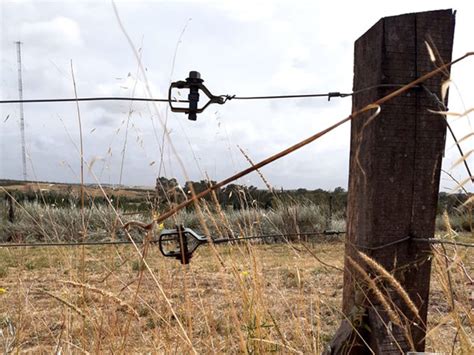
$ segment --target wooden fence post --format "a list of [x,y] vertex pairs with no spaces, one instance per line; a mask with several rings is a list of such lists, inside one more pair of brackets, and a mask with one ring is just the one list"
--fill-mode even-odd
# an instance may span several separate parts
[[[368,346],[377,354],[398,354],[413,350],[424,352],[431,266],[429,244],[407,240],[399,242],[406,237],[431,238],[434,233],[441,164],[445,144],[446,124],[442,116],[431,113],[427,109],[438,110],[437,104],[424,88],[417,88],[384,104],[379,115],[370,120],[371,112],[352,120],[348,208],[343,301],[343,311],[345,318],[326,351],[329,354],[368,354]],[[396,89],[391,84],[405,84],[435,68],[425,42],[434,43],[433,52],[445,62],[451,61],[455,16],[451,10],[442,10],[387,17],[380,20],[355,42],[354,91],[374,86],[379,86],[353,96],[353,110],[360,108]],[[375,278],[379,272],[362,260],[358,251],[364,252],[391,273],[406,291],[418,310],[418,317],[392,284]],[[434,77],[423,85],[441,98],[441,85],[447,74]],[[385,306],[368,282],[372,278],[386,302]]]
[[332,224],[333,224],[332,221],[333,201],[333,196],[331,192],[328,197],[328,212],[326,222],[326,230],[329,231],[333,229]]
[[11,194],[6,194],[6,198],[8,213],[7,212],[8,217],[9,218],[7,218],[10,223],[14,223],[15,221],[15,208],[13,199]]

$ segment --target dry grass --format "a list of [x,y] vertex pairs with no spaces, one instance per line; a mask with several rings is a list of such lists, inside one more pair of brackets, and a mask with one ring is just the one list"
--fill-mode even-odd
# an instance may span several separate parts
[[432,286],[430,290],[431,304],[429,319],[431,327],[428,333],[429,338],[439,339],[443,346],[443,351],[447,353],[462,354],[474,354],[474,282],[473,278],[474,264],[473,250],[460,249],[437,246],[434,253],[432,273]]
[[[218,251],[226,260],[226,268],[222,267],[206,248],[200,249],[189,267],[183,268],[177,261],[163,258],[155,247],[150,250],[147,261],[164,289],[197,352],[266,352],[272,349],[297,349],[304,352],[314,352],[312,337],[317,337],[316,344],[325,342],[337,325],[339,303],[342,287],[342,275],[335,276],[304,253],[297,254],[285,245],[219,247]],[[56,248],[54,253],[46,249],[26,250],[2,250],[1,267],[6,270],[0,284],[8,291],[1,296],[0,311],[2,320],[10,320],[16,328],[15,346],[23,350],[50,352],[59,347],[67,352],[79,349],[90,352],[97,350],[139,352],[173,349],[180,353],[191,351],[169,308],[149,276],[145,273],[138,295],[133,302],[141,269],[136,255],[130,247],[104,248],[86,250],[86,297],[83,303],[75,284],[59,281],[65,279],[76,280],[80,278],[80,256],[75,249]],[[321,244],[316,250],[326,262],[341,264],[341,245]],[[131,324],[126,344],[122,344],[127,321]],[[127,307],[111,301],[111,294],[122,301]],[[55,295],[67,302],[59,302],[42,290]],[[131,306],[140,317],[129,316]],[[68,303],[81,311],[86,317],[80,316]],[[102,295],[94,290],[104,290]]]
[[[7,291],[0,295],[0,349],[15,351],[46,352],[87,352],[266,353],[273,351],[288,353],[321,353],[325,345],[339,325],[342,290],[342,274],[318,263],[301,244],[285,244],[273,245],[250,244],[237,246],[220,246],[216,249],[224,264],[217,259],[210,248],[204,247],[198,250],[189,266],[183,267],[175,260],[163,258],[155,246],[149,249],[146,260],[173,308],[175,316],[152,278],[130,246],[87,248],[85,254],[85,284],[76,283],[81,279],[81,256],[75,248],[33,249],[0,249],[0,286]],[[473,274],[473,255],[448,249],[452,289],[446,287],[446,267],[438,267],[440,255],[436,256],[432,284],[429,323],[428,349],[450,353],[455,339],[455,352],[472,345],[473,308],[471,294],[474,290],[466,281],[465,272]],[[329,243],[307,244],[308,248],[326,263],[342,267],[343,243]],[[453,294],[456,309],[452,309],[447,293]]]
[[[326,216],[323,209],[317,205],[308,203],[299,205],[283,206],[268,210],[262,209],[220,210],[219,215],[211,211],[208,205],[203,206],[207,213],[201,216],[194,210],[179,212],[175,219],[169,219],[163,224],[168,228],[173,228],[178,221],[188,227],[203,231],[202,219],[212,235],[226,234],[232,231],[233,233],[258,234],[290,233],[320,231],[326,229]],[[0,222],[0,242],[15,240],[21,241],[56,240],[81,240],[84,234],[81,211],[75,206],[59,207],[47,205],[36,202],[24,202],[16,208],[16,218],[14,223],[8,222],[5,217],[7,213],[6,209],[0,206],[0,219],[4,219]],[[114,236],[118,238],[125,237],[124,232],[117,220],[116,212],[108,206],[98,204],[84,209],[87,237],[97,240]],[[143,222],[150,222],[150,213],[127,215],[123,210],[117,209],[121,219],[124,223],[136,220]],[[331,227],[337,230],[344,230],[345,224],[339,213],[335,213]],[[134,230],[134,237],[141,238]]]
[[[339,241],[329,242],[321,240],[317,243],[249,244],[200,248],[189,266],[182,267],[177,260],[163,258],[156,247],[113,246],[81,249],[73,248],[0,249],[0,288],[7,291],[0,294],[0,345],[4,352],[101,352],[138,353],[149,352],[201,353],[322,353],[341,321],[342,275],[344,244]],[[472,278],[474,255],[451,246],[435,252],[429,313],[427,351],[472,354],[474,285]],[[308,205],[287,206],[280,210],[261,210],[223,211],[203,202],[194,211],[182,212],[166,223],[181,223],[202,230],[212,230],[214,237],[223,236],[230,231],[242,235],[322,229],[325,220],[318,206]],[[4,226],[8,230],[15,227],[18,233],[25,230],[52,239],[62,239],[81,228],[81,216],[77,208],[46,208],[37,204],[25,205],[18,215],[18,223]],[[110,237],[130,237],[123,229],[118,236],[113,221],[120,216],[111,207],[85,209],[87,234],[100,230]],[[370,259],[364,258],[365,263],[403,297],[404,291],[388,272]],[[387,309],[391,309],[391,300],[381,295]],[[401,323],[395,309],[391,319],[397,324]],[[449,232],[448,238],[461,238]],[[338,230],[345,223],[336,221]],[[80,235],[71,235],[69,239],[79,239]],[[378,286],[374,283],[370,289],[375,292]],[[461,236],[468,242],[473,236]],[[358,275],[362,278],[367,275],[359,270]],[[361,268],[354,264],[354,272]]]

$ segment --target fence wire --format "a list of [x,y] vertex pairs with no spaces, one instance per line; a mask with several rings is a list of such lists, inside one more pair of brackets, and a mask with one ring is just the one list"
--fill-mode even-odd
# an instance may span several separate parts
[[[86,246],[120,245],[139,244],[144,243],[144,241],[118,240],[108,240],[106,241],[93,241],[71,242],[45,242],[37,243],[33,242],[29,243],[0,243],[0,248],[34,247],[63,247]],[[434,238],[415,238],[408,236],[391,242],[376,246],[365,246],[351,243],[347,241],[345,243],[358,249],[373,250],[378,250],[403,243],[403,242],[412,241],[419,243],[438,244],[443,244],[470,248],[474,248],[474,243],[461,242],[450,240],[446,240]],[[345,234],[347,233],[344,231],[333,231],[329,232],[323,231],[312,231],[314,232],[298,233],[272,234],[245,236],[227,239],[224,241],[230,243],[239,242],[255,239],[267,239],[272,238],[276,239],[281,238],[319,236],[335,236]],[[158,243],[158,240],[152,239],[150,243],[154,244]],[[215,242],[222,243],[223,241],[218,239]]]

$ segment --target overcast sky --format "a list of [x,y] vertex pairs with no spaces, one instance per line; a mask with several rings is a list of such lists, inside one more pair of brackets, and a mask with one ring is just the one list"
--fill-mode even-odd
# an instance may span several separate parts
[[[116,6],[124,27],[140,54],[153,97],[166,97],[170,81],[184,80],[190,70],[199,70],[209,89],[216,94],[263,95],[338,91],[350,93],[352,86],[353,42],[382,17],[417,11],[451,8],[457,10],[453,58],[474,50],[474,6],[472,1],[400,1],[251,1],[117,1]],[[334,98],[329,103],[325,98],[272,101],[231,101],[222,106],[212,106],[194,122],[188,121],[184,114],[167,112],[167,104],[148,105],[126,102],[80,103],[85,160],[92,165],[93,174],[86,172],[86,181],[116,184],[120,181],[122,153],[126,137],[122,184],[152,186],[160,170],[161,150],[164,158],[161,176],[198,180],[208,177],[220,180],[249,165],[237,146],[240,146],[255,163],[332,124],[350,113],[351,99]],[[111,1],[6,1],[0,4],[1,37],[0,94],[1,99],[18,99],[16,41],[22,41],[24,98],[74,97],[71,67],[73,63],[78,96],[147,96],[146,81],[139,71],[136,58],[119,26]],[[78,182],[80,169],[78,120],[75,103],[25,104],[26,141],[28,180]],[[347,187],[350,125],[342,127],[297,152],[261,169],[273,187],[333,189],[338,186]],[[21,147],[18,105],[0,105],[0,178],[22,179]],[[474,105],[474,61],[469,59],[453,68],[452,77],[460,91],[450,90],[450,110],[459,112]],[[465,118],[452,122],[459,137],[473,131],[469,121]],[[459,155],[448,139],[444,167],[448,171]],[[241,184],[264,186],[257,174],[240,179]],[[460,181],[468,176],[462,167],[451,171]],[[167,118],[170,141],[164,140],[162,124]],[[455,184],[442,176],[441,188],[446,189]],[[473,148],[472,139],[462,143],[466,152]]]

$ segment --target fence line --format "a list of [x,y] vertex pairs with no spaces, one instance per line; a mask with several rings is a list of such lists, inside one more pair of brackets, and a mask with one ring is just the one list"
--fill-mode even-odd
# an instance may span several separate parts
[[[24,243],[0,243],[0,248],[34,247],[63,247],[86,246],[117,245],[124,245],[138,243],[141,241],[119,240],[117,241],[96,241],[74,242],[64,242]],[[460,242],[449,240],[445,240],[434,238],[430,238],[426,239],[422,238],[414,238],[407,236],[399,240],[375,247],[362,246],[345,241],[345,243],[350,245],[359,249],[374,250],[382,249],[408,241],[413,241],[419,243],[438,244],[442,244],[465,247],[470,248],[474,248],[474,243]],[[252,239],[279,238],[317,236],[332,236],[345,234],[345,231],[312,231],[314,232],[291,233],[247,236],[237,237],[225,241],[230,243],[237,242]],[[158,243],[158,240],[151,240],[150,243]]]

